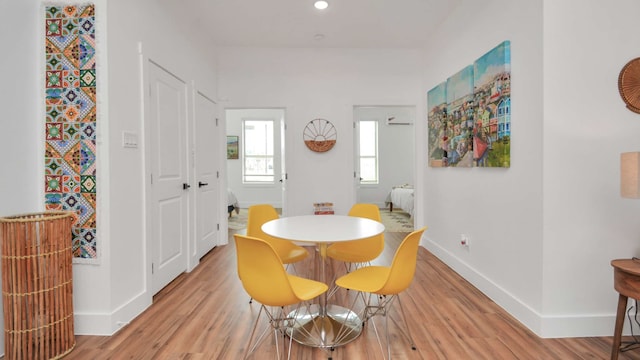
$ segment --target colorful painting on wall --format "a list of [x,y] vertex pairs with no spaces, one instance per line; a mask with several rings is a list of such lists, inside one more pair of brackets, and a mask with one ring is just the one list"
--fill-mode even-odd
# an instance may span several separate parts
[[473,66],[469,65],[454,75],[447,79],[447,124],[446,129],[447,143],[444,147],[447,149],[448,161],[448,166],[467,167],[473,166],[472,155],[470,148],[472,139],[473,119]]
[[447,115],[446,86],[446,82],[442,82],[430,90],[427,95],[427,101],[430,107],[428,113],[428,153],[429,165],[433,167],[440,167],[447,166],[447,152],[446,145],[448,139],[446,135]]
[[[444,92],[441,83],[427,93],[429,141],[429,166],[434,167],[450,166],[455,167],[510,167],[511,113],[510,101],[511,69],[510,41],[504,41],[458,73],[447,79]],[[446,97],[446,103],[442,103],[442,96]],[[444,125],[442,119],[446,119]]]
[[474,74],[476,118],[474,130],[473,144],[475,165],[479,167],[510,167],[510,147],[511,129],[510,94],[511,75],[510,62],[510,41],[505,41],[474,62]]
[[45,6],[45,31],[45,142],[45,209],[71,211],[76,214],[76,220],[73,226],[71,239],[74,258],[81,259],[96,259],[98,254],[96,230],[96,126],[97,122],[96,99],[95,14],[94,4]]
[[237,136],[227,136],[227,159],[239,159],[239,137]]

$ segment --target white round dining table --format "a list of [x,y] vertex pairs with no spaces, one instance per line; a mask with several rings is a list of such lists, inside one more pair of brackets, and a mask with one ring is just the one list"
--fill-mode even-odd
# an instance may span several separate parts
[[[320,281],[326,282],[326,271],[325,267],[327,246],[332,243],[364,239],[383,233],[385,229],[384,225],[379,222],[370,219],[352,216],[332,215],[306,215],[300,216],[284,217],[267,222],[262,225],[262,231],[271,236],[300,243],[316,244],[321,258]],[[358,337],[362,329],[362,322],[355,312],[350,309],[334,304],[328,304],[326,292],[320,302],[308,312],[298,312],[290,314],[296,318],[296,327],[288,335],[301,344],[315,347],[330,348],[346,344]]]
[[363,239],[374,236],[384,232],[385,228],[382,223],[369,219],[360,217],[337,215],[305,215],[301,216],[284,217],[267,222],[262,225],[262,230],[267,234],[278,238],[296,241],[297,242],[305,242],[317,244],[338,242]]

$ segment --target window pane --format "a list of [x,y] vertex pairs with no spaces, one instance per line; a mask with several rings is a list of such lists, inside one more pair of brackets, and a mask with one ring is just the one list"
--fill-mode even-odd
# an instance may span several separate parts
[[274,175],[273,162],[273,158],[255,157],[245,157],[245,174],[250,175]]
[[243,130],[245,139],[243,157],[244,161],[243,176],[244,182],[274,182],[274,122],[271,120],[245,120]]
[[360,125],[359,139],[360,143],[359,147],[360,153],[360,171],[361,183],[376,184],[378,183],[378,159],[377,146],[378,136],[377,132],[378,126],[378,121],[360,121],[359,125]]
[[365,183],[366,182],[377,182],[377,178],[376,159],[374,158],[360,158],[360,166],[361,178],[362,178],[361,182]]
[[376,156],[377,131],[377,122],[373,121],[360,121],[360,156]]
[[245,155],[268,155],[273,156],[274,152],[273,139],[273,121],[265,120],[247,120],[244,127],[245,137]]

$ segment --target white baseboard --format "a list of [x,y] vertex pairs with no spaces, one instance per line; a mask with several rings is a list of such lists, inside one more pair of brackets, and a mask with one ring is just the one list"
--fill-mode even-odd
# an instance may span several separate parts
[[[542,338],[612,336],[615,322],[615,309],[609,314],[581,314],[545,316],[539,313],[485,276],[459,259],[438,244],[423,237],[421,245],[450,267],[482,292],[507,312],[538,336]],[[626,320],[624,334],[631,334]]]
[[110,313],[74,313],[74,328],[76,336],[77,335],[111,336],[128,324],[145,310],[152,304],[152,297],[144,293],[142,293],[137,296]]

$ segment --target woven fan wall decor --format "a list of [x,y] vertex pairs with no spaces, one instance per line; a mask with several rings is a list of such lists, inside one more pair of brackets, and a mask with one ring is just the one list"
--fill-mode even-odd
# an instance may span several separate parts
[[618,86],[620,94],[628,109],[636,113],[640,113],[640,58],[635,58],[627,63],[622,69],[619,75],[618,82]]
[[314,119],[305,126],[303,133],[303,139],[307,147],[314,152],[325,152],[333,148],[337,140],[337,131],[334,126],[330,121],[323,119]]

